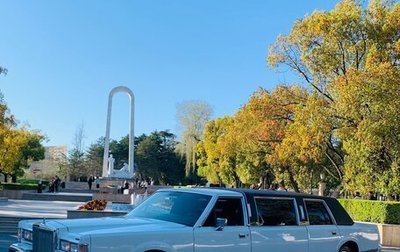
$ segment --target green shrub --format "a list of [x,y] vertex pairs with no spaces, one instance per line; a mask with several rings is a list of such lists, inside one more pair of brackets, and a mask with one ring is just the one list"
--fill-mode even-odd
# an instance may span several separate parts
[[[27,179],[19,178],[21,179],[17,179],[17,183],[24,184],[35,184],[37,185],[39,181],[39,179]],[[47,186],[49,185],[49,181],[45,180],[42,180],[42,185],[46,185]]]
[[1,183],[1,187],[2,186],[4,190],[37,190],[37,184],[29,184],[11,183]]
[[339,199],[339,201],[346,210],[355,221],[371,222],[385,224],[400,224],[400,202],[382,201],[365,200],[353,199]]

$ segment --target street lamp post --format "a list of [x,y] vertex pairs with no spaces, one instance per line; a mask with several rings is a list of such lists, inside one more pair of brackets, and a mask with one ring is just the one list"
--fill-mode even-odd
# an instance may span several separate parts
[[319,190],[319,196],[324,196],[324,193],[326,189],[326,182],[325,180],[326,176],[324,172],[321,172],[320,175]]
[[311,169],[310,176],[310,193],[312,196],[313,192],[313,169]]

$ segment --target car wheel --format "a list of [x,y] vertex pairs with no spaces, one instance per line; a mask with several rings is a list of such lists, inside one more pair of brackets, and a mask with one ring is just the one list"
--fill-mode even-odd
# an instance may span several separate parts
[[347,246],[345,245],[341,247],[339,251],[340,252],[352,252],[350,248]]

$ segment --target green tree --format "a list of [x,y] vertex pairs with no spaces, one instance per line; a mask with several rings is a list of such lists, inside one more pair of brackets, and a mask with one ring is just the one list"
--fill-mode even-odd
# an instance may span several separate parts
[[84,143],[85,135],[83,122],[76,127],[74,136],[73,141],[72,149],[69,151],[67,159],[67,165],[62,167],[67,170],[60,172],[64,174],[66,173],[70,180],[77,180],[84,179],[92,174],[88,174],[88,168],[85,161]]
[[175,135],[166,131],[156,131],[147,136],[143,137],[138,144],[136,152],[137,174],[143,179],[147,179],[151,178],[155,183],[166,184],[177,184],[183,180],[184,176],[184,166],[179,156],[175,151],[176,142],[175,139]]
[[94,143],[89,146],[85,153],[85,165],[88,169],[88,174],[95,176],[102,176],[103,157],[104,151],[104,137],[101,137]]
[[119,169],[120,168],[124,166],[124,163],[128,163],[129,149],[129,135],[123,137],[118,141],[113,139],[110,143],[110,154],[112,154],[115,159],[115,168]]

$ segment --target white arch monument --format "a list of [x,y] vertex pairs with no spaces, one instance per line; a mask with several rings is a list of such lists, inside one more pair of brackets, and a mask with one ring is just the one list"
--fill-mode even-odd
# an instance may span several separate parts
[[[124,86],[119,86],[112,89],[109,94],[108,103],[107,119],[106,128],[105,142],[103,160],[103,166],[102,177],[115,178],[134,178],[134,95],[132,91],[128,88]],[[113,97],[116,93],[126,93],[129,97],[130,101],[129,136],[129,147],[128,164],[126,164],[120,169],[114,169],[114,160],[111,154],[109,157],[110,130],[111,122],[112,105],[112,101]]]

